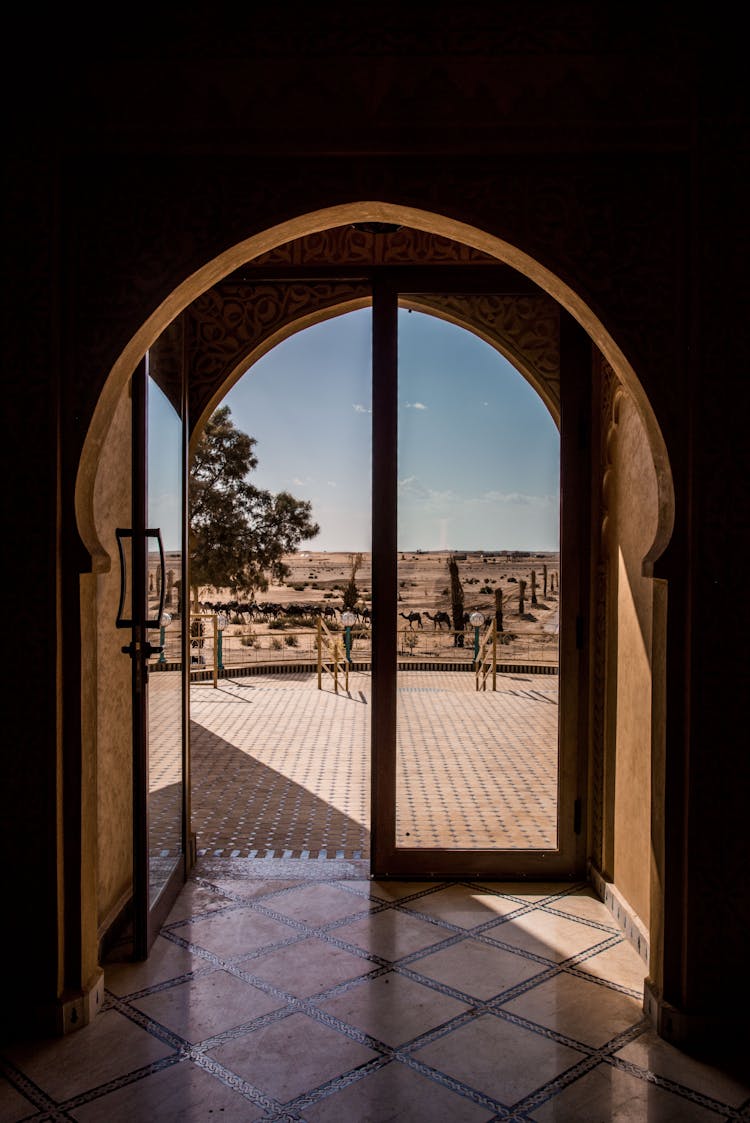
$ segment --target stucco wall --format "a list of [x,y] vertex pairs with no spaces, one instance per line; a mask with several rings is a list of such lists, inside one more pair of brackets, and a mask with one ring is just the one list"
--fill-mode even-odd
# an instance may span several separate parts
[[130,639],[130,631],[115,627],[120,591],[120,565],[114,528],[131,526],[130,464],[131,460],[131,404],[127,387],[117,406],[110,431],[101,451],[94,490],[94,515],[100,541],[110,553],[111,565],[109,571],[97,576],[97,713],[96,718],[98,847],[97,902],[100,929],[110,923],[130,888],[132,873],[132,759],[131,660],[120,650]]
[[611,448],[613,488],[610,510],[612,536],[609,544],[610,588],[616,600],[616,660],[614,734],[614,879],[616,886],[645,926],[649,927],[649,894],[651,835],[650,825],[651,745],[651,675],[653,618],[651,581],[641,575],[642,561],[653,541],[657,525],[657,480],[643,424],[632,398],[622,394]]

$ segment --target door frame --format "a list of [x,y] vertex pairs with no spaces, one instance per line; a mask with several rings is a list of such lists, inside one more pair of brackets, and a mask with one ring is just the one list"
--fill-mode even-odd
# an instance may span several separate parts
[[[132,666],[133,760],[133,959],[146,959],[186,878],[191,862],[192,849],[189,844],[190,800],[188,733],[189,729],[189,629],[183,625],[181,632],[181,753],[180,856],[155,900],[151,904],[149,783],[150,745],[148,672],[147,663],[150,654],[146,578],[147,544],[154,533],[148,526],[148,410],[149,356],[148,352],[134,372],[132,380],[132,535],[131,646],[122,650],[130,655]],[[187,524],[187,391],[185,377],[180,373],[179,397],[182,426],[180,471],[182,492],[181,513],[182,594],[183,616],[186,602],[185,591]],[[165,589],[165,577],[162,573],[161,589]]]
[[396,615],[397,597],[397,317],[400,294],[545,295],[534,282],[506,264],[282,265],[247,263],[225,279],[259,286],[264,283],[314,284],[318,282],[355,281],[370,287],[372,303],[372,710],[371,733],[371,875],[379,878],[440,877],[513,879],[578,878],[585,875],[586,778],[588,759],[589,664],[591,459],[590,446],[593,346],[587,334],[559,303],[560,411],[560,567],[563,574],[560,615],[558,848],[550,851],[405,849],[395,846],[397,675]]
[[396,846],[397,683],[398,670],[396,632],[397,587],[398,321],[399,295],[479,292],[498,293],[498,281],[507,277],[507,269],[497,273],[491,266],[472,270],[450,268],[426,269],[398,267],[373,271],[372,382],[372,647],[371,812],[371,876],[378,878],[445,878],[540,879],[580,878],[585,872],[584,802],[587,731],[587,634],[589,567],[590,460],[588,435],[591,376],[591,344],[584,332],[560,309],[561,410],[560,415],[560,566],[561,574],[558,735],[558,845],[553,851],[408,848]]

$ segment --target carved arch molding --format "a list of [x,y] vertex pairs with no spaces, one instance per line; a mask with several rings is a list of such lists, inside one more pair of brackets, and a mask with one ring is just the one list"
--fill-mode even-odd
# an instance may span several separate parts
[[[202,294],[162,336],[151,352],[161,385],[168,393],[170,384],[177,385],[181,362],[187,366],[190,425],[195,427],[253,362],[283,338],[305,326],[352,309],[369,305],[370,285],[360,280],[318,279],[262,279],[263,269],[298,267],[301,271],[317,266],[361,267],[410,265],[433,266],[449,271],[451,265],[498,265],[497,261],[451,240],[419,231],[398,229],[382,234],[342,227],[287,244],[248,264],[246,275],[227,278]],[[403,299],[403,304],[466,327],[505,355],[541,396],[555,420],[559,421],[560,399],[559,310],[555,300],[540,291],[520,291],[516,293],[438,293]]]

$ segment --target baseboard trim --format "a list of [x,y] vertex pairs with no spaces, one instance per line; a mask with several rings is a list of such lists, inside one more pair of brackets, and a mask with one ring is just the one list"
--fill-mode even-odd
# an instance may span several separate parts
[[88,984],[79,990],[64,993],[58,1001],[52,1015],[53,1031],[57,1036],[67,1035],[88,1025],[101,1010],[104,999],[104,973],[100,969]]
[[648,971],[650,961],[650,944],[648,931],[641,920],[614,884],[606,879],[590,862],[588,872],[589,881],[599,897],[607,907],[629,941],[643,960]]

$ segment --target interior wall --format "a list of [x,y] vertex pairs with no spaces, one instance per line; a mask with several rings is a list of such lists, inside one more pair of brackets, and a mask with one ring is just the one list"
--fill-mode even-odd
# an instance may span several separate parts
[[615,712],[611,715],[610,734],[615,739],[609,755],[614,762],[612,824],[612,875],[616,888],[648,931],[650,920],[651,828],[651,723],[653,611],[651,580],[642,576],[642,562],[654,540],[658,523],[658,496],[656,475],[644,425],[633,399],[625,391],[618,394],[616,421],[610,442],[611,487],[609,505],[608,581],[616,626],[610,640],[615,649],[611,661]]
[[108,928],[130,895],[132,879],[132,733],[131,661],[120,649],[129,641],[130,631],[115,627],[120,595],[120,564],[115,532],[117,527],[130,527],[132,523],[131,492],[131,402],[127,386],[116,407],[110,430],[101,450],[93,492],[94,518],[100,541],[111,557],[110,569],[97,575],[96,642],[96,692],[98,700],[96,720],[97,768],[97,910],[100,936]]

